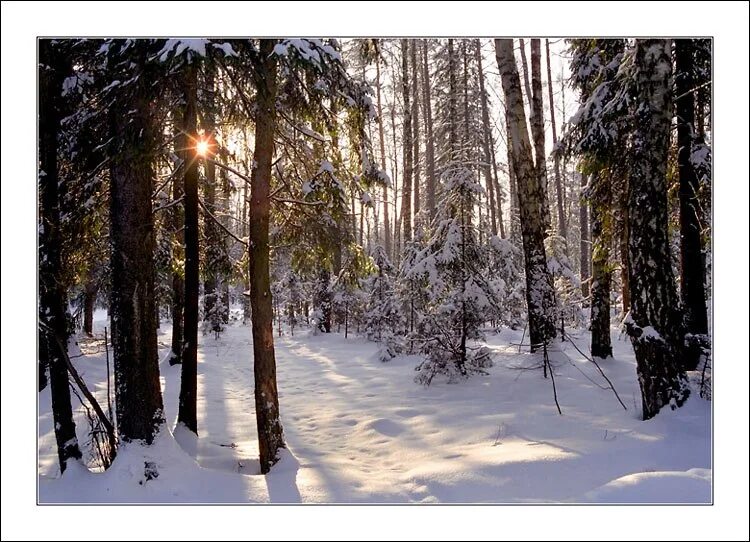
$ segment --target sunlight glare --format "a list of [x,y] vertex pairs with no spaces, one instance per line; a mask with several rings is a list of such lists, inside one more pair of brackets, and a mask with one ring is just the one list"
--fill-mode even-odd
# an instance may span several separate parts
[[202,157],[206,157],[208,153],[209,149],[209,142],[205,140],[202,139],[197,142],[196,149],[197,154]]

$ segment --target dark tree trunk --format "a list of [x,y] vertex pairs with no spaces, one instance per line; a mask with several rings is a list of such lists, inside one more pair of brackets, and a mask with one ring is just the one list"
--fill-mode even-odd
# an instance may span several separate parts
[[426,161],[426,192],[425,197],[429,220],[434,219],[436,208],[436,203],[435,192],[436,188],[434,138],[431,99],[430,81],[428,59],[428,47],[427,40],[424,40],[422,50],[422,62],[423,102],[426,133],[425,157]]
[[413,95],[411,120],[412,128],[413,150],[413,210],[415,218],[419,214],[421,206],[420,185],[420,126],[419,113],[420,107],[419,74],[420,70],[417,60],[417,41],[413,41],[410,47],[412,86],[412,97]]
[[60,94],[63,81],[71,68],[51,41],[43,38],[39,42],[39,166],[40,216],[41,224],[39,236],[39,338],[40,392],[46,376],[44,368],[48,368],[55,435],[61,474],[65,472],[68,459],[80,459],[82,455],[78,444],[72,412],[65,352],[60,348],[68,345],[68,332],[66,308],[66,292],[62,280],[60,216],[60,201],[57,156],[61,114]]
[[[589,207],[587,199],[583,192],[588,183],[587,175],[581,174],[581,191],[579,207],[580,221],[580,275],[582,292],[583,298],[588,298],[590,291],[591,265],[591,245],[589,231],[589,222],[588,218],[589,212]],[[589,303],[585,299],[584,304]]]
[[[184,270],[178,268],[184,264],[184,201],[183,204],[173,205],[169,211],[169,226],[174,236],[172,252],[172,294],[171,305],[172,327],[172,341],[169,362],[172,366],[182,363],[184,344],[183,340],[184,312]],[[176,111],[174,115],[175,147],[175,153],[180,161],[178,168],[172,181],[172,197],[175,202],[184,196],[184,176],[189,157],[187,136],[182,132],[182,120],[177,118],[182,114]]]
[[636,130],[633,142],[633,165],[629,180],[629,270],[631,295],[631,317],[627,323],[636,356],[644,419],[654,417],[664,405],[680,406],[689,394],[684,374],[677,363],[681,339],[676,311],[677,297],[671,263],[671,252],[668,237],[668,222],[666,173],[672,113],[670,41],[666,40],[636,40],[635,51],[637,113],[634,118]]
[[[475,40],[475,56],[479,77],[479,85],[483,128],[482,137],[482,149],[483,153],[482,162],[482,169],[488,191],[491,230],[493,235],[497,235],[498,231],[497,211],[500,211],[500,217],[502,217],[502,212],[500,208],[499,197],[496,204],[494,185],[491,168],[493,160],[490,149],[494,152],[494,145],[491,145],[491,132],[484,77],[482,66],[481,49],[481,44],[480,40]],[[500,221],[502,230],[502,218]]]
[[[704,285],[705,270],[702,254],[698,196],[699,185],[691,160],[691,155],[695,133],[693,82],[693,41],[689,39],[676,39],[675,43],[676,59],[676,91],[678,96],[676,102],[680,212],[681,270],[681,296],[684,331],[688,334],[707,338],[708,330],[707,312]],[[698,341],[688,341],[693,345],[685,350],[683,358],[683,369],[688,370],[695,370],[698,366],[701,349]]]
[[84,317],[83,330],[87,335],[92,336],[93,334],[93,314],[95,310],[98,288],[98,284],[95,279],[92,279],[87,282],[84,287]]
[[620,272],[621,284],[622,308],[623,314],[627,314],[630,309],[630,297],[628,263],[628,185],[627,177],[622,180],[622,187],[620,190],[620,194],[616,196],[618,201],[617,210],[618,220],[620,224],[618,240],[618,249],[620,257],[621,268]]
[[518,195],[518,184],[516,178],[515,169],[513,165],[513,138],[508,115],[506,114],[505,124],[506,128],[507,156],[509,185],[510,199],[509,227],[510,229],[510,239],[516,246],[520,246],[522,242],[521,237],[520,217]]
[[260,456],[261,472],[265,474],[278,459],[279,448],[285,447],[279,411],[273,336],[273,312],[269,273],[269,229],[271,166],[274,152],[274,138],[276,123],[277,66],[275,58],[272,54],[275,40],[261,40],[259,58],[255,67],[255,79],[257,91],[256,133],[254,159],[256,165],[251,174],[250,231],[250,293],[254,358],[255,400]]
[[[395,113],[396,105],[394,96],[394,101],[391,106],[390,113],[392,137],[392,159],[394,204],[393,231],[392,237],[393,245],[393,252],[390,256],[395,263],[400,256],[400,238],[398,228],[399,220],[397,204],[398,184],[398,178],[399,174],[397,156],[398,148],[396,144],[396,134]],[[391,75],[394,81],[396,77],[395,65]]]
[[[243,237],[248,237],[249,233],[248,222],[248,207],[249,201],[247,189],[247,183],[243,183],[242,200],[242,225]],[[248,274],[244,274],[243,281],[244,291],[242,296],[243,304],[243,325],[250,319],[251,313],[249,295],[244,294],[249,291],[250,287]]]
[[183,130],[189,140],[186,153],[187,161],[184,178],[185,238],[185,294],[184,317],[184,341],[179,402],[178,421],[197,434],[197,352],[199,309],[199,243],[198,194],[198,162],[196,145],[197,135],[197,66],[193,63],[184,67],[183,89],[185,102],[183,121]]
[[449,82],[449,116],[448,120],[449,124],[449,136],[448,163],[458,160],[457,150],[458,152],[458,123],[457,102],[456,98],[458,91],[456,77],[456,63],[453,39],[448,39],[448,60]]
[[612,239],[611,189],[609,179],[605,178],[600,174],[596,173],[592,177],[593,193],[591,208],[592,235],[593,241],[592,265],[593,271],[591,289],[591,355],[603,359],[612,356],[612,350],[610,332],[610,302],[611,266],[609,255]]
[[[203,213],[203,222],[205,239],[204,292],[204,320],[210,324],[212,331],[223,319],[223,311],[217,312],[217,303],[219,299],[218,282],[218,266],[223,241],[219,227],[208,213]],[[205,71],[206,77],[206,85],[203,112],[204,138],[208,140],[211,149],[213,145],[215,127],[214,112],[214,75],[212,65],[207,62]],[[206,160],[204,164],[205,177],[204,192],[204,204],[213,216],[217,217],[217,188],[216,167],[212,160]]]
[[[377,99],[378,127],[380,150],[380,160],[381,170],[386,171],[386,157],[384,127],[381,93],[380,48],[377,40],[375,40],[376,62],[376,87]],[[391,237],[390,213],[388,195],[388,186],[383,186],[383,217],[384,239],[384,247],[387,254],[391,255],[391,246],[392,242]]]
[[505,108],[511,135],[512,161],[518,186],[518,194],[521,217],[521,228],[526,268],[526,291],[529,319],[529,334],[532,352],[555,336],[556,332],[554,324],[554,295],[551,278],[547,264],[544,242],[543,187],[532,160],[531,150],[521,92],[520,81],[513,53],[513,44],[511,39],[495,39],[495,45],[498,65],[505,97]]
[[115,386],[119,435],[124,441],[141,440],[151,444],[164,418],[159,373],[154,303],[154,229],[151,197],[155,177],[151,161],[154,150],[154,124],[151,115],[152,86],[153,78],[148,65],[148,51],[144,50],[139,53],[138,65],[143,70],[132,87],[130,99],[123,109],[131,115],[128,122],[124,122],[121,114],[112,110],[111,127],[122,145],[122,151],[113,157],[111,169],[111,221],[112,313]]
[[402,248],[411,240],[412,229],[411,226],[411,206],[413,159],[412,122],[411,118],[412,110],[410,103],[409,74],[408,64],[409,46],[409,40],[401,39],[402,57],[402,89],[403,105],[404,109],[403,114],[403,151],[404,173],[402,187],[401,213],[402,229]]
[[501,238],[506,238],[506,232],[504,224],[503,213],[502,209],[504,197],[499,181],[497,161],[495,154],[495,141],[491,129],[488,134],[491,152],[490,154],[492,167],[494,191],[496,195],[496,214],[499,233]]
[[565,215],[564,194],[560,172],[559,155],[556,151],[557,145],[557,139],[555,113],[550,56],[549,39],[545,39],[548,83],[549,109],[550,111],[551,129],[553,141],[555,186],[556,190],[557,198],[558,227],[560,236],[565,239],[565,249],[567,253],[567,220]]
[[529,70],[525,46],[525,41],[522,37],[519,40],[519,47],[521,55],[522,65],[523,78],[526,101],[531,107],[532,99],[532,92],[530,84]]
[[539,39],[531,39],[531,64],[532,82],[531,113],[530,122],[533,141],[536,169],[542,191],[542,214],[544,221],[545,238],[551,226],[551,222],[548,193],[548,184],[547,180],[544,123],[541,75],[541,52]]

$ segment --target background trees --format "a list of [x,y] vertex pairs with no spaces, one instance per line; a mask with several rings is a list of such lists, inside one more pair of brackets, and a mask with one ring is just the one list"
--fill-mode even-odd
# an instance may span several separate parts
[[[243,304],[253,332],[256,405],[262,471],[269,471],[283,445],[272,336],[310,325],[325,333],[361,334],[381,343],[383,361],[405,351],[426,356],[418,380],[426,384],[441,372],[454,380],[485,369],[492,362],[480,344],[485,333],[503,326],[528,327],[532,350],[547,346],[590,307],[591,354],[604,359],[611,354],[611,327],[625,316],[639,361],[645,417],[653,416],[662,405],[684,401],[684,372],[705,365],[708,340],[706,294],[710,289],[710,232],[706,214],[710,208],[710,44],[700,40],[574,39],[568,43],[570,82],[581,104],[568,120],[564,80],[552,78],[562,45],[532,39],[522,85],[516,55],[526,64],[524,42],[448,38],[423,40],[69,40],[40,42],[40,388],[49,376],[60,428],[61,462],[76,455],[66,371],[57,347],[77,325],[90,334],[94,306],[106,305],[111,314],[119,438],[153,442],[163,418],[155,331],[166,306],[172,321],[171,363],[182,363],[179,422],[197,433],[198,342],[204,334],[227,323],[230,305]],[[547,182],[547,158],[551,159],[554,183]],[[676,120],[677,139],[670,138],[669,125]],[[558,143],[556,118],[563,119]],[[500,73],[491,71],[493,53]]]

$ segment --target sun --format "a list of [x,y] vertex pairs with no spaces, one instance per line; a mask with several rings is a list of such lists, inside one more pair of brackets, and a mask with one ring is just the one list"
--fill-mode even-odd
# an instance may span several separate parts
[[201,139],[197,142],[196,147],[196,151],[198,155],[202,157],[206,157],[209,151],[209,143],[207,140]]

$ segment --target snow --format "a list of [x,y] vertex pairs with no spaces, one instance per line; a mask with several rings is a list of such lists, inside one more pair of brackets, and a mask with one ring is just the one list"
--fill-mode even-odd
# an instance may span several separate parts
[[623,476],[587,493],[584,498],[588,502],[623,503],[705,503],[711,501],[711,470],[699,468],[683,471],[644,472]]
[[322,160],[319,168],[318,173],[329,172],[327,173],[333,174],[334,172],[334,168],[332,164],[328,161],[326,160]]
[[162,49],[158,54],[160,61],[164,62],[173,50],[176,57],[188,50],[188,59],[191,59],[196,54],[202,57],[206,57],[206,45],[210,43],[210,40],[206,39],[181,39],[168,39]]
[[[94,474],[75,462],[59,477],[48,387],[39,397],[39,497],[41,502],[215,503],[290,502],[368,503],[704,502],[711,502],[711,404],[694,393],[680,410],[666,409],[650,421],[639,420],[640,399],[631,342],[613,331],[614,358],[600,363],[629,409],[623,410],[595,368],[566,343],[555,343],[550,351],[563,416],[558,415],[552,396],[551,382],[542,378],[538,356],[517,350],[522,331],[485,332],[495,364],[487,374],[451,384],[436,378],[428,388],[413,383],[414,369],[422,357],[401,355],[384,364],[378,359],[378,344],[343,334],[314,335],[302,326],[275,339],[281,419],[288,447],[266,477],[259,474],[253,387],[252,338],[249,325],[229,325],[218,340],[211,334],[199,338],[198,437],[176,424],[181,367],[169,367],[170,328],[163,324],[159,334],[161,378],[167,423],[152,447],[131,443],[122,446],[110,470]],[[103,353],[80,340],[82,356],[73,360],[94,394],[106,405],[106,369]],[[588,342],[589,332],[569,330],[579,348]],[[80,443],[88,441],[82,413],[76,412]],[[102,335],[107,313],[95,313],[95,333]],[[152,463],[159,477],[146,480],[146,463]]]
[[234,56],[238,56],[234,50],[231,44],[227,42],[222,43],[212,43],[213,47],[222,51],[225,57]]

